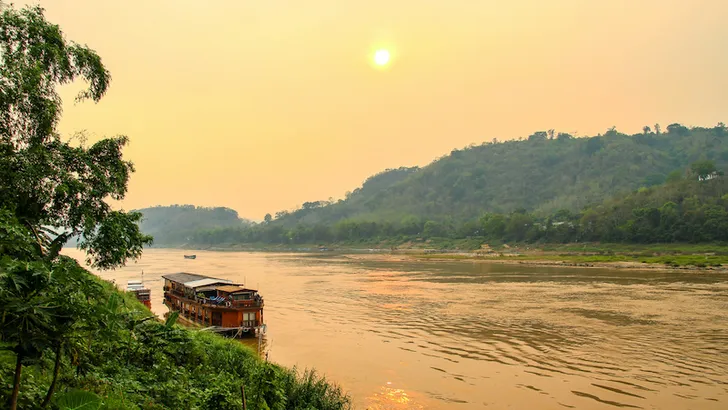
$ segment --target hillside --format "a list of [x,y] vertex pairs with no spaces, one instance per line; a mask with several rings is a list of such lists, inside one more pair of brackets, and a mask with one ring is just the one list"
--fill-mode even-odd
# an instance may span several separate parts
[[403,168],[388,170],[369,179],[345,199],[334,203],[323,201],[306,202],[301,209],[291,212],[278,212],[274,222],[285,228],[291,228],[297,225],[333,224],[343,219],[399,223],[405,218],[430,219],[440,221],[451,218],[460,221],[476,218],[486,212],[509,212],[520,209],[546,215],[560,209],[578,211],[587,205],[600,202],[616,194],[664,183],[672,172],[682,172],[694,161],[710,159],[722,170],[728,163],[728,133],[723,124],[710,128],[688,128],[679,124],[671,124],[662,133],[657,125],[651,130],[648,126],[641,134],[627,135],[612,129],[601,135],[589,138],[575,138],[567,133],[537,132],[522,140],[486,143],[454,151],[423,168]]
[[486,212],[477,218],[459,221],[453,218],[446,218],[440,221],[409,216],[397,223],[385,221],[361,221],[345,219],[329,224],[308,224],[300,222],[292,228],[285,228],[279,223],[272,222],[257,224],[241,228],[230,228],[196,232],[190,239],[190,245],[211,246],[258,243],[275,244],[313,244],[317,243],[366,244],[370,247],[386,247],[417,243],[431,247],[470,249],[478,249],[483,243],[568,243],[601,242],[641,244],[652,243],[700,243],[728,241],[728,181],[710,160],[693,163],[685,175],[673,174],[666,183],[616,196],[574,212],[563,209],[549,214],[530,212],[523,209],[507,213]]
[[717,172],[710,171],[702,176],[692,170],[688,178],[673,179],[662,185],[646,188],[612,198],[575,213],[562,210],[545,217],[527,213],[516,212],[509,214],[486,214],[481,218],[482,236],[487,240],[561,243],[574,242],[645,243],[697,243],[728,241],[728,180]]
[[223,228],[238,228],[250,225],[251,221],[240,218],[235,210],[222,207],[208,208],[189,205],[174,205],[170,206],[158,206],[136,210],[143,215],[140,227],[143,232],[154,237],[154,245],[159,246],[184,244],[195,232],[206,231]]

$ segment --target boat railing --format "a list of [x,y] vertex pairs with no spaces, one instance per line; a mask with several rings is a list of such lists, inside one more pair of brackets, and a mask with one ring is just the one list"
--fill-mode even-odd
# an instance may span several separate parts
[[262,297],[258,299],[252,300],[242,300],[234,301],[232,302],[232,306],[237,307],[262,307],[264,304]]
[[263,298],[258,296],[254,299],[246,300],[232,300],[220,297],[201,297],[197,296],[191,297],[177,290],[165,288],[165,291],[179,297],[191,300],[197,303],[204,305],[218,307],[233,307],[237,308],[254,307],[264,307],[264,302]]
[[133,293],[135,293],[138,299],[138,300],[142,301],[151,300],[151,293],[148,291],[137,291]]

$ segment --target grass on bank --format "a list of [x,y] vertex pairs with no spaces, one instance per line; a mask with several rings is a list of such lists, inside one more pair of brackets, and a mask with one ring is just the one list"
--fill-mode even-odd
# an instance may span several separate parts
[[579,264],[600,263],[631,262],[637,262],[647,264],[659,264],[674,267],[682,267],[691,266],[699,268],[714,267],[720,267],[728,264],[728,256],[722,256],[685,255],[671,256],[657,256],[643,257],[632,255],[575,255],[571,254],[549,255],[519,255],[509,256],[501,255],[485,256],[474,254],[434,254],[418,254],[416,258],[429,259],[468,260],[478,259],[531,261],[535,262],[540,261],[549,261]]
[[580,264],[599,263],[630,262],[649,264],[656,264],[674,267],[685,267],[689,266],[700,268],[728,266],[728,246],[721,244],[660,244],[638,245],[612,244],[546,244],[544,245],[498,246],[488,253],[436,254],[423,254],[418,257],[430,259],[440,258],[451,259],[468,259],[479,258],[499,260],[538,261],[548,261]]

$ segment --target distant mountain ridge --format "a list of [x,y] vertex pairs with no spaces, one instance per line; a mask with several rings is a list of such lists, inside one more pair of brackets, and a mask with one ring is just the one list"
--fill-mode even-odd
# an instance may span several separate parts
[[561,209],[576,211],[587,205],[600,202],[616,194],[663,183],[671,173],[684,171],[692,162],[711,159],[720,169],[728,165],[728,133],[723,123],[711,128],[697,127],[689,128],[679,124],[670,124],[663,133],[658,126],[645,128],[642,133],[631,135],[623,134],[612,128],[602,135],[588,138],[576,138],[566,133],[536,132],[525,139],[501,142],[491,142],[456,150],[424,167],[402,168],[387,170],[368,179],[363,185],[338,202],[320,201],[306,202],[300,210],[277,212],[273,223],[289,228],[298,225],[332,224],[344,219],[363,221],[385,221],[398,222],[408,217],[442,220],[447,219],[466,220],[478,217],[486,212],[509,212],[521,209],[546,214]]
[[223,207],[202,207],[191,205],[173,205],[169,206],[158,206],[134,210],[143,214],[143,218],[140,227],[143,232],[154,237],[154,245],[160,246],[179,245],[184,245],[195,232],[229,228],[238,228],[251,225],[252,221],[240,218],[236,210]]

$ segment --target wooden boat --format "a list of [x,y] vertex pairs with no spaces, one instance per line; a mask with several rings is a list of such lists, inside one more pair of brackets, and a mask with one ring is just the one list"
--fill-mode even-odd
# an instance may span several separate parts
[[185,259],[196,259],[196,255],[192,254],[194,255],[183,255]]
[[240,337],[261,335],[265,330],[263,315],[264,300],[255,289],[249,289],[240,284],[236,284],[229,280],[190,273],[175,273],[161,276],[164,280],[164,303],[170,310],[179,312],[180,316],[188,321],[200,324],[209,330],[233,337]]
[[129,280],[127,283],[127,291],[134,293],[137,299],[144,304],[147,308],[151,309],[151,293],[150,289],[144,287],[143,281],[139,280]]

